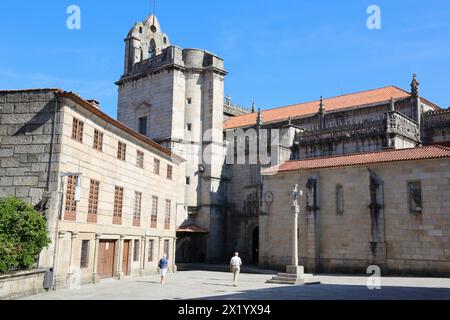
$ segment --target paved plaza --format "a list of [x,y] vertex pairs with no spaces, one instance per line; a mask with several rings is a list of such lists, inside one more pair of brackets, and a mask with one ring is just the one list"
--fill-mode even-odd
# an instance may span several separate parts
[[450,300],[450,279],[383,277],[381,281],[382,288],[378,290],[368,290],[367,285],[367,277],[357,276],[341,276],[325,275],[316,277],[322,284],[301,286],[271,285],[264,282],[272,277],[267,274],[242,274],[238,288],[232,287],[232,274],[225,272],[203,271],[185,271],[174,274],[168,274],[166,285],[160,285],[158,275],[139,278],[130,278],[120,281],[112,279],[104,280],[100,283],[95,285],[86,285],[74,290],[63,290],[30,297],[23,299],[40,300],[192,300],[196,299],[205,300],[373,300],[391,300],[395,299],[418,300]]

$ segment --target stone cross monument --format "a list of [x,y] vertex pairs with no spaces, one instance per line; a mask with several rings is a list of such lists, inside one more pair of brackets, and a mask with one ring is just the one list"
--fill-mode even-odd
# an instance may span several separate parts
[[297,183],[293,189],[290,193],[292,201],[291,205],[291,209],[293,218],[292,241],[292,265],[287,266],[287,273],[296,275],[302,277],[304,273],[304,268],[299,266],[298,259],[298,218],[300,211],[300,207],[299,203],[300,199],[303,195],[303,191],[298,189],[300,188]]
[[300,200],[303,195],[303,191],[298,188],[300,187],[296,184],[293,190],[288,193],[291,197],[291,214],[293,219],[292,228],[292,265],[288,265],[286,273],[280,273],[272,278],[273,279],[267,281],[267,283],[276,284],[304,285],[305,284],[316,284],[321,283],[314,279],[312,275],[305,275],[303,266],[299,266],[298,251],[298,218],[300,211]]

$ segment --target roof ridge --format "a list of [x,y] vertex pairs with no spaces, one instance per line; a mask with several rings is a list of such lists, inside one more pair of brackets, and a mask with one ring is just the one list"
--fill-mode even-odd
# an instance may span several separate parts
[[[369,89],[341,95],[324,98],[324,103],[325,101],[330,100],[342,97],[346,97],[359,94],[390,88],[394,88],[403,92],[410,95],[410,93],[403,89],[394,85],[389,85],[382,87],[373,89]],[[287,108],[296,107],[296,106],[300,107],[303,105],[310,104],[315,102],[319,103],[320,100],[309,100],[311,101],[307,101],[294,104],[290,104],[290,105],[273,108],[262,110],[263,114],[266,112],[274,110],[278,110]],[[227,119],[225,122],[226,122],[233,119],[244,117],[251,115],[252,114],[243,114],[245,115],[241,115]]]
[[355,156],[360,156],[374,154],[387,153],[403,151],[411,150],[424,149],[438,148],[442,149],[446,151],[450,151],[450,148],[438,145],[426,145],[426,146],[397,149],[387,149],[374,151],[364,152],[358,152],[339,155],[335,155],[315,158],[300,159],[294,160],[289,160],[282,163],[292,163],[304,161],[319,160],[329,159],[334,158],[341,158]]
[[404,161],[412,161],[450,158],[450,148],[439,145],[429,145],[413,148],[382,150],[378,151],[353,154],[331,156],[325,157],[286,161],[278,165],[273,166],[262,171],[264,175],[279,172],[287,172],[301,170],[310,170],[351,166],[399,162]]
[[45,91],[51,91],[58,92],[62,92],[65,90],[58,88],[30,88],[26,89],[16,89],[4,90],[0,90],[0,93],[9,93],[16,92],[14,93],[21,92],[26,92]]

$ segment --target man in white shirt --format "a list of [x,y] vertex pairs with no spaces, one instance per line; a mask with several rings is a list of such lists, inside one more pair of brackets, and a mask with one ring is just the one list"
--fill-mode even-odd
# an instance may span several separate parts
[[242,261],[240,257],[238,252],[236,252],[234,257],[231,259],[230,264],[230,268],[233,273],[233,284],[236,288],[238,280],[238,279],[240,272],[240,268],[242,265]]

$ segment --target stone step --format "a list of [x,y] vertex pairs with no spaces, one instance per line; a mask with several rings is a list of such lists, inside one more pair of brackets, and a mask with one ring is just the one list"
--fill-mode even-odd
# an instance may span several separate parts
[[[293,274],[285,273],[278,273],[277,277],[292,278],[297,278],[297,275]],[[315,276],[312,274],[303,274],[303,277],[306,278],[311,278]]]
[[271,279],[273,280],[269,280],[265,283],[272,284],[276,284],[293,285],[303,285],[306,283],[302,280],[295,280],[291,281],[285,280],[277,280]]
[[315,281],[312,279],[302,279],[286,278],[282,278],[274,277],[273,279],[266,281],[266,283],[271,284],[277,284],[296,285],[309,285],[320,284],[320,281]]

